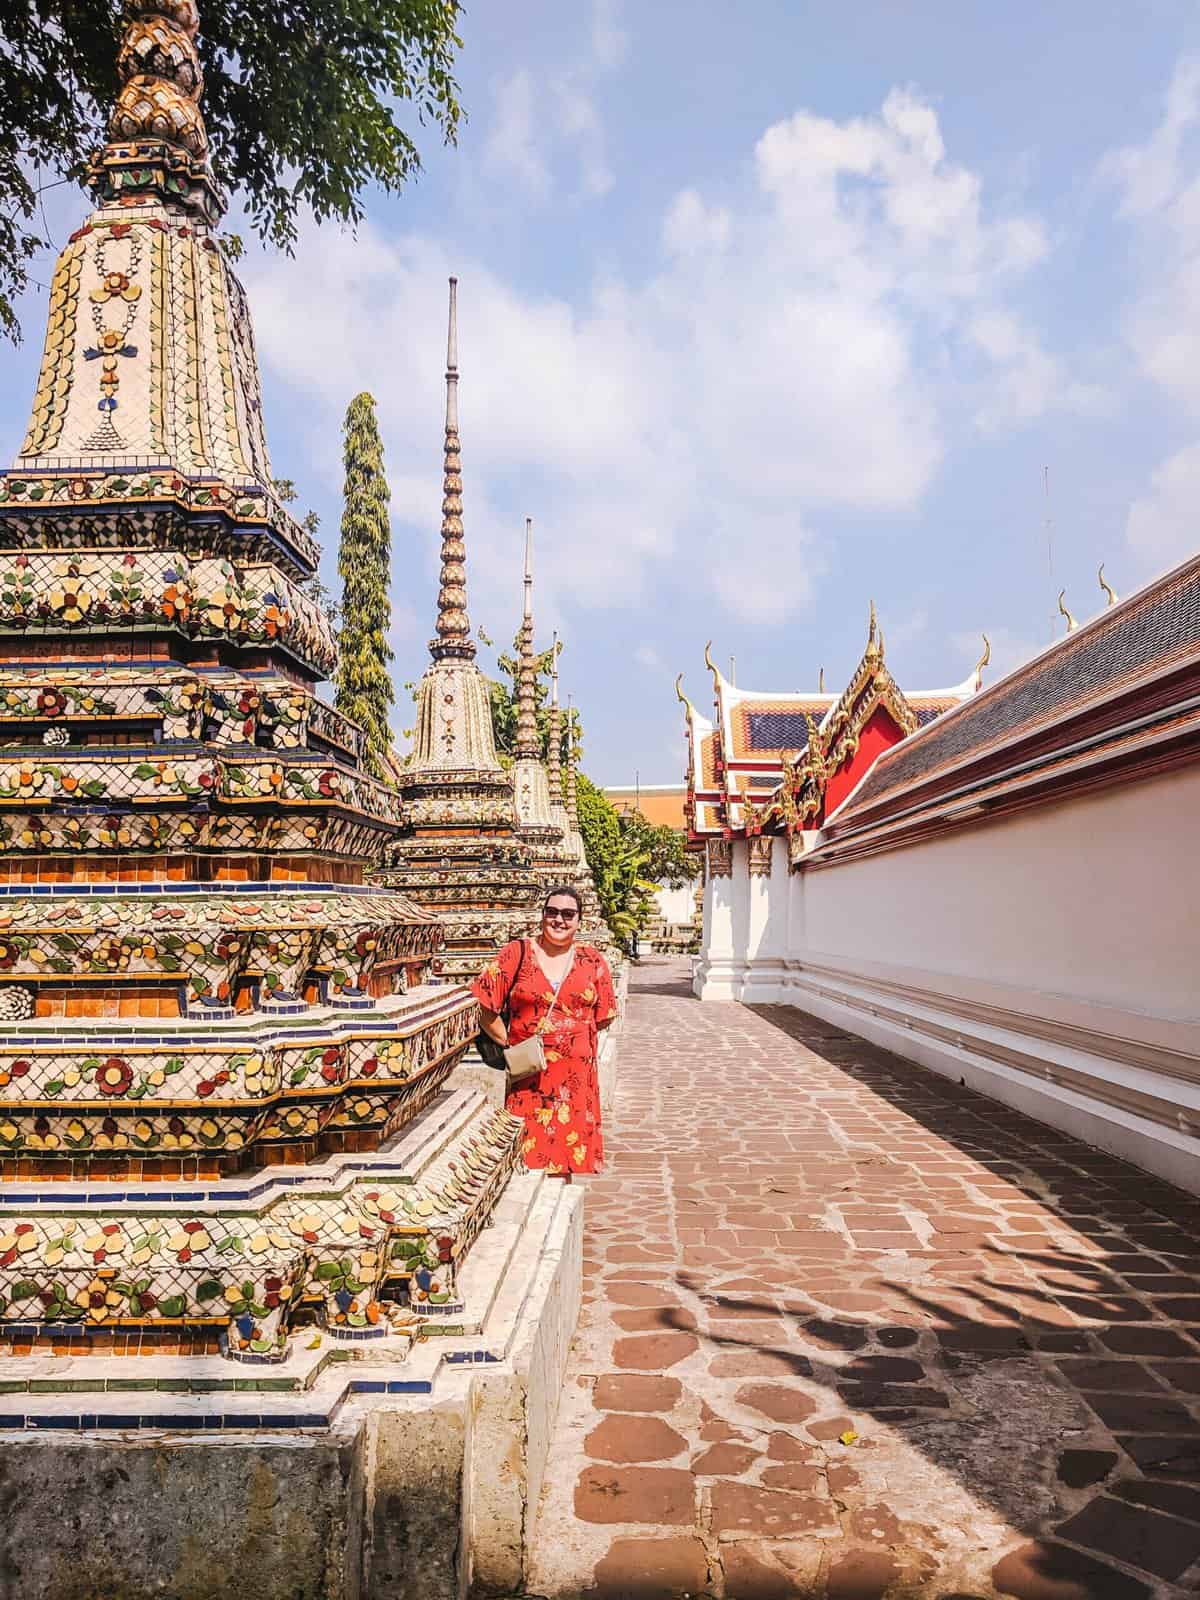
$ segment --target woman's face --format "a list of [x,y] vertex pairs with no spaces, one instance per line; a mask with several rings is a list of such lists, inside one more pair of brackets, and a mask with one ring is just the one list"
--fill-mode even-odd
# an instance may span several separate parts
[[573,941],[578,928],[579,910],[572,897],[555,893],[544,907],[542,917],[542,936],[548,944],[566,947]]

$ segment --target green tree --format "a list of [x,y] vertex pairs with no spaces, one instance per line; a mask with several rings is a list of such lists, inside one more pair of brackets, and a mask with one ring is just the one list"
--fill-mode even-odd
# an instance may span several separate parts
[[[362,217],[362,193],[371,184],[396,192],[421,168],[417,144],[396,116],[435,128],[452,143],[462,114],[454,74],[459,0],[203,0],[199,44],[206,86],[203,104],[215,171],[223,183],[240,191],[258,233],[280,247],[292,248],[300,214],[354,223]],[[27,263],[43,242],[36,227],[41,179],[78,179],[104,137],[106,117],[115,99],[117,47],[122,25],[121,0],[12,0],[1,9],[0,47],[0,328],[17,336],[12,300],[27,283]]]
[[655,825],[648,822],[639,811],[626,811],[619,816],[623,835],[646,855],[645,876],[657,883],[677,888],[694,880],[701,870],[698,855],[687,851],[684,831],[665,824]]
[[626,828],[623,819],[604,795],[582,772],[577,777],[579,825],[585,852],[603,915],[614,936],[626,945],[645,928],[653,912],[656,883],[651,877],[652,849],[636,828]]
[[[498,753],[507,766],[514,753],[516,737],[519,661],[519,633],[510,652],[501,652],[496,660],[502,676],[489,682],[494,736]],[[535,706],[541,754],[544,759],[548,752],[549,726],[549,675],[552,665],[552,646],[534,656],[535,682]],[[562,720],[564,738],[566,727],[566,712],[564,708]]]
[[381,776],[389,743],[389,714],[393,702],[388,635],[391,612],[389,593],[391,536],[388,506],[390,496],[384,472],[383,453],[372,396],[361,392],[349,405],[344,424],[344,486],[338,564],[342,585],[343,623],[339,638],[339,658],[335,676],[337,708],[366,729],[368,765]]

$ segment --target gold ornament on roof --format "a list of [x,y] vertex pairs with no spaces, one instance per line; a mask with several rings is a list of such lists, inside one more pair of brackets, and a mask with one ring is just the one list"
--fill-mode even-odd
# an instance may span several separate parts
[[1104,563],[1101,563],[1098,572],[1099,585],[1106,596],[1106,606],[1110,607],[1118,603],[1119,597],[1104,577]]
[[984,644],[984,649],[974,669],[974,676],[977,689],[981,686],[983,669],[990,664],[991,656],[990,638],[984,632],[981,636]]
[[825,694],[825,684],[824,669],[821,665],[818,672],[818,693]]
[[1059,591],[1058,600],[1058,609],[1060,613],[1067,621],[1067,633],[1068,635],[1077,629],[1078,625],[1077,621],[1065,606],[1064,602],[1065,588]]
[[711,653],[712,641],[710,640],[705,644],[704,657],[705,665],[712,674],[714,683],[714,690],[719,696],[720,688],[720,675]]
[[881,653],[880,642],[878,636],[878,627],[875,603],[873,598],[870,602],[869,617],[869,627],[868,640],[865,652],[866,659],[873,659]]

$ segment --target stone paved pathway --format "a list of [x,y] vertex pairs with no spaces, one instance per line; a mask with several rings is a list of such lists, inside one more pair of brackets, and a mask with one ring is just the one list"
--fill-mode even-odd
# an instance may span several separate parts
[[553,1445],[530,1593],[658,1599],[670,1595],[849,1600],[1015,1596],[1023,1600],[1180,1600],[1200,1588],[1200,1203],[1124,1165],[792,1009],[700,1004],[688,994],[682,964],[644,964],[634,976],[608,1171],[588,1187],[585,1304]]

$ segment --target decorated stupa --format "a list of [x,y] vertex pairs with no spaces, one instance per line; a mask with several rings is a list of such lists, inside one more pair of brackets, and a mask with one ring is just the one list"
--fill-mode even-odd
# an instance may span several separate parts
[[[428,982],[445,940],[435,913],[366,876],[407,822],[424,838],[439,803],[428,787],[409,783],[406,802],[365,770],[362,732],[314,693],[337,659],[328,622],[305,590],[320,553],[274,492],[248,304],[216,232],[225,202],[208,164],[193,0],[135,4],[118,59],[122,88],[88,181],[97,207],[62,250],[52,280],[45,350],[28,434],[0,495],[0,1334],[23,1348],[73,1335],[90,1348],[174,1348],[264,1359],[282,1354],[300,1314],[361,1339],[456,1309],[455,1270],[514,1166],[520,1124],[477,1099],[425,1150],[412,1121],[431,1103],[476,1031],[476,1009],[461,984]],[[425,758],[470,771],[481,803],[506,821],[512,792],[491,748],[485,695],[473,697],[461,559],[450,511],[434,667],[442,676],[421,710]],[[531,895],[521,844],[503,830],[487,845],[504,888],[496,902],[525,909]],[[447,745],[446,695],[468,695],[469,749]],[[455,477],[447,418],[447,499]]]
[[458,407],[457,282],[451,277],[448,323],[440,582],[435,637],[429,646],[431,660],[417,688],[414,748],[396,776],[404,804],[404,834],[390,849],[382,881],[400,886],[409,899],[439,918],[445,933],[445,945],[434,959],[435,970],[450,980],[473,976],[500,944],[534,931],[547,876],[539,867],[535,844],[520,829],[513,773],[502,765],[495,744],[489,682],[478,665],[468,612],[461,453]]

